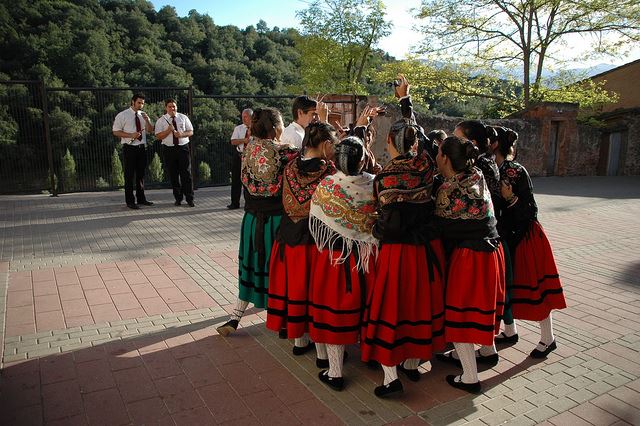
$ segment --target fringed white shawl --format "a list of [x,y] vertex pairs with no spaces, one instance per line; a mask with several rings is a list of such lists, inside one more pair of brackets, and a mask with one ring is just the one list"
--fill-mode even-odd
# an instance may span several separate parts
[[367,173],[356,176],[348,176],[340,171],[323,179],[317,187],[313,195],[310,209],[309,228],[319,250],[326,248],[332,252],[339,249],[335,244],[342,245],[340,255],[336,258],[332,257],[332,264],[340,264],[345,262],[355,249],[357,257],[356,268],[368,272],[369,259],[373,255],[377,255],[378,241],[372,236],[371,232],[375,219],[376,203],[373,193],[373,181],[375,176]]

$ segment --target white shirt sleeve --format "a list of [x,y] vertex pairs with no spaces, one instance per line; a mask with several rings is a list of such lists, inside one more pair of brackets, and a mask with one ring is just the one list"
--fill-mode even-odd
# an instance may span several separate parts
[[183,120],[184,118],[185,127],[185,131],[193,131],[194,129],[192,124],[188,116],[182,114]]
[[119,113],[115,116],[114,122],[112,128],[113,131],[124,131],[125,124],[124,111]]
[[166,130],[168,126],[162,115],[156,122],[155,127],[155,133],[156,135]]

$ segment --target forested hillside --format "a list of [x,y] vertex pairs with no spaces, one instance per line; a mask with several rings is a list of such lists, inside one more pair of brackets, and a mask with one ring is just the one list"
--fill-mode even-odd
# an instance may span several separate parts
[[299,56],[294,47],[295,30],[269,29],[264,21],[242,30],[232,26],[216,26],[214,18],[192,10],[187,17],[178,17],[174,8],[166,6],[157,12],[149,1],[109,0],[105,1],[89,0],[16,0],[1,2],[0,7],[0,24],[3,29],[0,39],[0,71],[5,79],[44,79],[48,86],[184,86],[192,85],[203,93],[220,94],[246,93],[257,94],[285,94],[287,86],[295,85],[299,79],[298,61]]

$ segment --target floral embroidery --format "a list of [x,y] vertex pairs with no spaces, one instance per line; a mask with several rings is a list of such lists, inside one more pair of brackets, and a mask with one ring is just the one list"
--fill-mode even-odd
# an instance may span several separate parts
[[334,174],[336,170],[332,161],[327,162],[323,160],[319,160],[319,170],[311,172],[302,172],[299,166],[300,158],[289,163],[285,168],[284,172],[283,195],[283,206],[285,212],[294,223],[308,217],[311,200],[316,188],[321,180],[328,175]]
[[253,137],[243,152],[242,165],[242,183],[251,195],[264,197],[277,196],[281,195],[282,185],[282,171],[287,162],[296,156],[297,152],[293,146],[276,142],[271,140],[264,140]]
[[490,192],[483,177],[482,173],[478,168],[474,168],[474,172],[471,174],[460,173],[446,180],[439,189],[436,199],[436,215],[444,218],[453,219],[465,219],[482,220],[488,217],[494,216]]
[[432,159],[426,155],[416,156],[410,154],[406,154],[390,161],[380,172],[376,177],[374,190],[379,202],[381,206],[398,202],[425,203],[431,199],[431,191],[435,166]]

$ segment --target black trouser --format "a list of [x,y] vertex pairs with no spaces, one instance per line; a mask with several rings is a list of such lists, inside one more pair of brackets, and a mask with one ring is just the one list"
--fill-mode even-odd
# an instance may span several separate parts
[[231,173],[231,205],[239,205],[240,201],[242,187],[241,176],[241,168],[242,154],[234,148]]
[[[136,202],[141,203],[147,201],[144,192],[144,177],[147,164],[146,150],[144,144],[138,145],[123,145],[124,165],[125,193],[126,205],[135,204]],[[133,190],[134,175],[135,177],[136,196],[134,199]]]
[[164,153],[164,159],[169,175],[174,197],[176,201],[182,201],[184,195],[188,203],[194,200],[194,194],[191,173],[191,165],[189,144],[179,146],[169,146],[163,145]]

